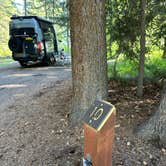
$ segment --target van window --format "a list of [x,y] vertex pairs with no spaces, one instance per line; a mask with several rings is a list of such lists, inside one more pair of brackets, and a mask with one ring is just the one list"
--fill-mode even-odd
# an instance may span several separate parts
[[51,24],[48,24],[44,22],[40,22],[40,24],[43,34],[43,38],[48,41],[51,40],[55,39],[54,38],[54,32],[53,28]]
[[54,39],[54,35],[51,27],[46,28],[48,29],[43,29],[43,35],[45,40],[48,41],[53,41]]
[[53,26],[50,24],[44,22],[40,22],[41,30],[42,28],[44,43],[45,41],[46,50],[50,52],[51,50],[53,53],[54,49],[54,41],[55,39]]
[[14,29],[10,29],[10,35],[15,35],[13,36],[20,35],[25,35],[26,32],[26,35],[34,35],[34,28],[16,28]]

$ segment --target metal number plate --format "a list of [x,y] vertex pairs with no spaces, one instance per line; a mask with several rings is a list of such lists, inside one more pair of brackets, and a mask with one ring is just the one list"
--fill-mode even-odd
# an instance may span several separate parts
[[98,100],[94,102],[94,103],[86,113],[83,119],[84,122],[93,128],[97,130],[100,130],[109,117],[112,113],[115,108],[113,105],[105,101],[100,101]]

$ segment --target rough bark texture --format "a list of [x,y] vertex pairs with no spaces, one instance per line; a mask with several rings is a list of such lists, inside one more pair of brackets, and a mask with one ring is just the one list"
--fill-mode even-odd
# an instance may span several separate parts
[[96,99],[103,99],[107,97],[107,74],[106,51],[106,46],[105,23],[105,0],[72,0],[69,2],[70,12],[71,38],[72,47],[71,52],[72,50],[72,66],[73,88],[73,112],[71,118],[73,123],[77,122],[81,119],[85,112],[94,101]]
[[165,85],[163,96],[161,101],[160,104],[159,108],[155,115],[152,117],[151,118],[146,124],[142,126],[140,131],[138,132],[138,136],[140,136],[145,139],[148,140],[153,140],[161,146],[162,146],[166,147],[166,87]]
[[145,14],[146,6],[146,0],[141,0],[141,33],[140,46],[140,50],[139,65],[139,73],[138,80],[137,91],[137,95],[140,97],[142,97],[143,93],[143,83],[144,73],[144,69],[145,53],[145,46],[146,40],[145,42],[146,30],[146,26],[145,28],[146,22],[146,12]]

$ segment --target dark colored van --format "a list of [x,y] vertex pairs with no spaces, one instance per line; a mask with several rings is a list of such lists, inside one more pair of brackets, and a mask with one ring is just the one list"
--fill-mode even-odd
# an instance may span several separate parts
[[55,31],[53,25],[53,23],[45,19],[35,16],[12,16],[11,19],[9,27],[10,38],[8,43],[9,47],[12,52],[12,55],[13,59],[19,62],[21,66],[25,67],[30,62],[41,62],[47,65],[51,65],[55,63],[56,61],[56,56],[58,53],[58,49]]

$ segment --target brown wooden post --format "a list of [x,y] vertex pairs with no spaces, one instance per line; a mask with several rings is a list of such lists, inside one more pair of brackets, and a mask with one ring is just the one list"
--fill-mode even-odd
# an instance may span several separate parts
[[114,133],[115,115],[115,107],[109,103],[104,101],[96,101],[92,107],[86,112],[84,119],[84,158],[86,159],[86,155],[90,155],[92,164],[94,166],[112,166],[112,149],[114,137]]

